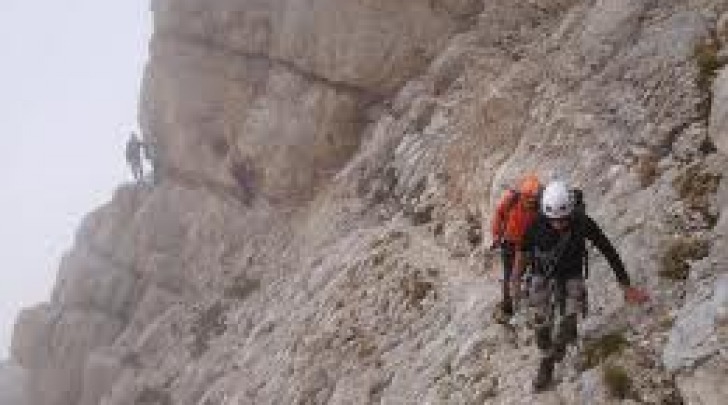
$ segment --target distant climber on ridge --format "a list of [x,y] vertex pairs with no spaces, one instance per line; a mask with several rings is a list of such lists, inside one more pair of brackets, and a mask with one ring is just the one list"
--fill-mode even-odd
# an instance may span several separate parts
[[494,315],[498,322],[504,322],[513,315],[514,311],[512,299],[511,285],[515,256],[516,252],[521,248],[526,230],[535,220],[538,214],[538,198],[542,185],[536,175],[527,175],[521,180],[518,190],[507,190],[497,205],[492,223],[492,250],[500,248],[503,272],[502,301]]
[[[623,290],[625,302],[639,305],[649,299],[648,295],[640,289],[630,286],[630,280],[619,254],[600,228],[583,210],[583,201],[579,202],[577,191],[569,188],[563,181],[553,181],[544,189],[541,200],[541,214],[525,233],[523,244],[516,254],[516,265],[513,276],[515,299],[520,293],[520,276],[528,264],[532,273],[530,301],[533,308],[536,343],[541,353],[541,359],[533,389],[538,392],[548,388],[552,382],[554,365],[562,359],[568,345],[576,342],[578,314],[586,309],[585,261],[587,240],[594,244],[606,258]],[[552,329],[557,313],[559,320],[554,337]]]
[[126,160],[130,167],[134,178],[138,182],[143,179],[143,169],[141,151],[143,145],[136,134],[137,133],[132,132],[129,139],[126,144],[126,148],[125,152]]
[[159,164],[159,157],[156,143],[152,139],[143,143],[144,155],[146,159],[148,159],[151,164],[152,168],[152,180],[153,184],[158,184],[160,179]]

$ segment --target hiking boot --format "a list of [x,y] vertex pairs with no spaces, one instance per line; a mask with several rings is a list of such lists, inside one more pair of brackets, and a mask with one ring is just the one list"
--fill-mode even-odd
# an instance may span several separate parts
[[535,393],[541,392],[549,388],[553,381],[553,377],[554,361],[550,357],[546,357],[542,359],[538,369],[537,375],[533,383],[533,388]]
[[512,302],[508,297],[501,302],[497,304],[493,312],[492,316],[495,322],[502,324],[507,324],[510,320],[514,313],[514,308]]
[[564,344],[560,342],[556,342],[553,347],[552,355],[554,360],[554,362],[561,362],[564,358],[566,356],[567,346]]
[[577,315],[573,314],[565,317],[562,321],[557,336],[557,341],[566,345],[570,344],[576,341],[578,335],[577,326]]
[[574,343],[577,338],[577,319],[576,315],[571,315],[566,317],[561,321],[554,344],[554,357],[555,361],[560,361],[565,357],[567,345]]
[[503,301],[501,305],[502,311],[505,315],[509,317],[513,315],[514,313],[514,309],[512,301],[509,299],[507,299]]
[[537,327],[535,332],[536,336],[536,344],[539,349],[543,351],[546,351],[550,349],[552,345],[551,336],[551,329],[548,327]]
[[501,324],[508,324],[509,321],[512,315],[509,315],[504,308],[502,304],[498,304],[494,310],[492,316],[495,322]]

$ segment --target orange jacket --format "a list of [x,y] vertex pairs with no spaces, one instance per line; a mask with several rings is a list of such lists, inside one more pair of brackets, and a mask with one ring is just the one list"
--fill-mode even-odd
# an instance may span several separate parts
[[497,205],[495,215],[492,222],[492,235],[494,241],[503,240],[514,244],[518,248],[522,245],[527,228],[537,219],[538,212],[533,210],[526,209],[523,204],[523,199],[519,198],[516,202],[512,200],[518,196],[513,190],[507,190]]

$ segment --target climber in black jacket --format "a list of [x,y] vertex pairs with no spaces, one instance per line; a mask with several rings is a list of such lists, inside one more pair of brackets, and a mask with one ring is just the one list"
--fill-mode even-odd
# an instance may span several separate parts
[[[541,204],[542,214],[527,230],[521,251],[516,256],[516,273],[513,278],[518,281],[527,264],[531,266],[531,287],[530,302],[534,309],[534,320],[536,332],[536,343],[543,355],[534,384],[534,390],[541,391],[551,384],[554,364],[562,359],[567,345],[576,341],[578,315],[586,305],[586,289],[584,275],[587,239],[605,256],[624,291],[625,300],[630,303],[643,303],[649,298],[642,290],[630,286],[630,280],[620,256],[598,225],[581,210],[576,209],[574,194],[563,182],[556,181],[549,184],[543,192]],[[560,315],[556,336],[552,338],[552,325],[554,321],[554,310],[558,310]],[[519,292],[521,286],[514,286],[514,291]]]

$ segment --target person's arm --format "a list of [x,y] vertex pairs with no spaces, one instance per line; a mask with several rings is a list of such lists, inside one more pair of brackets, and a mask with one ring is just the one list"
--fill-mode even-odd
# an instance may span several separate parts
[[648,294],[641,289],[631,286],[629,276],[625,269],[624,264],[615,248],[595,221],[587,216],[586,219],[586,236],[606,258],[610,266],[614,272],[620,285],[623,289],[625,300],[630,303],[643,303],[649,300]]
[[592,218],[585,216],[585,237],[592,242],[607,260],[621,286],[626,287],[630,286],[630,280],[622,260],[614,246],[609,240],[601,229]]
[[497,204],[491,227],[492,239],[492,248],[498,247],[502,241],[503,235],[503,231],[505,227],[507,209],[510,203],[512,196],[512,192],[508,191]]

